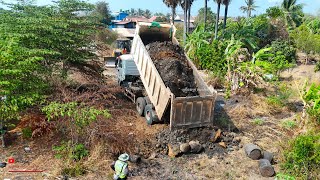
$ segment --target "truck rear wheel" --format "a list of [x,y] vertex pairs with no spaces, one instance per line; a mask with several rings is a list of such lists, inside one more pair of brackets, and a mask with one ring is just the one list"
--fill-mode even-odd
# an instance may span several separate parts
[[136,104],[136,108],[138,112],[139,115],[142,116],[144,115],[145,108],[146,106],[146,102],[144,98],[143,97],[139,97],[138,99],[137,97]]
[[152,104],[148,104],[147,106],[146,104],[145,111],[145,117],[148,125],[150,125],[154,124],[154,123],[159,121],[158,117],[154,109],[153,108]]

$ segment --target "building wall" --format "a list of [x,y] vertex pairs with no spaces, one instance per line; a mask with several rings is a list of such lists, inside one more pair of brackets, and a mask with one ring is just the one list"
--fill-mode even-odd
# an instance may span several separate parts
[[128,14],[124,12],[122,12],[118,14],[114,19],[115,20],[122,20],[128,16]]

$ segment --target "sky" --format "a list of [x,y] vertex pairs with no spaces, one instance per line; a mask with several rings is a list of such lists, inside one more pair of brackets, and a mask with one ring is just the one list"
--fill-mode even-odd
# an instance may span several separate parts
[[[149,9],[154,13],[158,12],[165,13],[169,13],[172,11],[168,7],[163,4],[162,0],[105,0],[105,2],[108,2],[110,7],[111,11],[120,11],[120,9],[125,10],[133,8]],[[259,7],[251,14],[260,14],[264,13],[267,8],[273,6],[280,5],[282,0],[256,0],[256,5]],[[298,3],[304,4],[304,12],[311,14],[317,14],[320,9],[320,0],[298,0]],[[240,11],[238,7],[245,5],[245,0],[232,0],[232,1],[229,7],[229,16],[241,16],[245,14]],[[192,8],[191,12],[193,16],[197,15],[198,10],[204,6],[204,0],[195,0]],[[209,0],[208,5],[214,11],[212,12],[216,12],[216,5],[213,0]],[[37,4],[44,5],[48,4],[49,0],[36,0]],[[86,0],[91,3],[95,3],[99,1],[104,1],[102,0]],[[177,11],[178,14],[183,14],[183,10],[180,8],[178,8]],[[224,6],[222,6],[221,15],[225,14],[224,13]],[[10,0],[4,0],[8,2]]]

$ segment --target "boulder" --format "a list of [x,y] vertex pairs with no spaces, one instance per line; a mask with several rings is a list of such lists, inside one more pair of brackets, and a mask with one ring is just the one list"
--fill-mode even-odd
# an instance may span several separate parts
[[219,137],[220,139],[221,135],[221,129],[218,129],[217,131],[213,133],[210,139],[210,142],[214,142],[213,143],[217,141]]
[[199,141],[190,141],[189,144],[191,148],[191,152],[193,153],[197,153],[201,152],[201,151],[203,148],[201,144],[200,145]]
[[188,143],[184,143],[180,145],[180,150],[182,153],[186,153],[190,152],[191,148],[189,144]]
[[225,142],[219,142],[219,145],[223,147],[224,148],[226,148],[227,147]]
[[133,163],[139,163],[141,161],[141,157],[137,155],[130,155],[130,157],[129,161]]
[[168,144],[168,155],[173,158],[179,155],[180,153],[180,147],[176,145],[174,145]]

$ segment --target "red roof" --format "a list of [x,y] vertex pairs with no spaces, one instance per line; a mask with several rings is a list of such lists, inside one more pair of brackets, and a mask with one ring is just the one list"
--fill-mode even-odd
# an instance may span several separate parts
[[132,21],[122,21],[115,23],[118,25],[122,25],[130,23]]
[[152,22],[156,20],[158,16],[154,16],[150,18],[149,21]]
[[143,16],[128,16],[123,20],[125,21],[140,22],[149,22],[149,19]]

